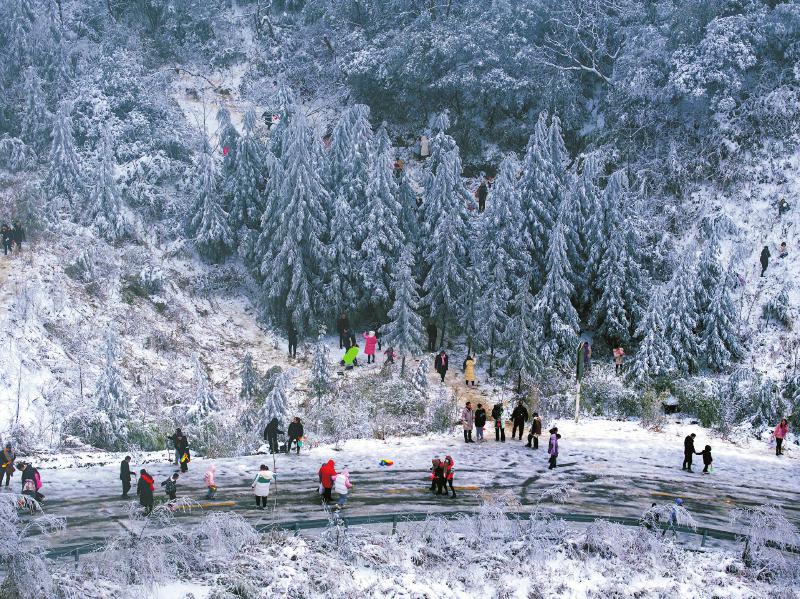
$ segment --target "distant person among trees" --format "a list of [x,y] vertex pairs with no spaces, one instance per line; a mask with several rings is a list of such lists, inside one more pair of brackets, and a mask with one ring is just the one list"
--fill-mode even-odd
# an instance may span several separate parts
[[429,138],[425,135],[421,135],[419,138],[420,158],[424,159],[430,156],[430,143]]
[[468,355],[464,363],[464,373],[466,385],[469,386],[471,383],[474,388],[476,379],[475,370],[475,358],[469,355]]
[[614,359],[615,369],[615,374],[619,375],[623,373],[624,359],[625,353],[623,348],[620,346],[612,349]]
[[692,463],[693,457],[696,453],[694,446],[694,441],[696,437],[696,433],[692,433],[684,438],[684,459],[682,469],[687,471],[692,472]]
[[516,435],[516,431],[519,430],[519,440],[522,440],[525,424],[529,418],[529,413],[521,400],[512,412],[511,417],[513,423],[512,434],[512,440],[514,440]]
[[13,475],[15,468],[14,463],[16,459],[16,454],[13,450],[11,442],[7,442],[0,457],[1,462],[0,467],[2,467],[2,472],[0,472],[0,481],[5,477],[5,486],[9,487],[10,480]]
[[475,193],[476,197],[478,201],[478,209],[480,213],[484,212],[485,208],[486,200],[488,196],[488,186],[485,178],[483,173],[481,173],[481,181]]
[[475,416],[471,402],[468,401],[462,410],[460,418],[463,430],[465,443],[470,443],[474,442],[472,438],[472,431],[475,421]]
[[587,340],[583,344],[583,355],[584,367],[587,372],[591,369],[591,361],[592,349],[591,345]]
[[120,467],[120,477],[122,485],[122,498],[127,500],[131,485],[131,476],[135,477],[137,475],[130,470],[131,456],[126,456],[122,461]]
[[288,352],[290,358],[296,358],[296,354],[298,341],[298,332],[295,326],[290,322],[288,326],[287,336],[288,338]]
[[12,240],[12,229],[8,224],[4,224],[0,230],[0,234],[2,235],[2,241],[4,252],[6,256],[11,252],[13,255]]
[[762,268],[761,275],[759,276],[763,277],[768,267],[769,263],[769,259],[771,256],[768,246],[765,245],[762,250],[760,257],[760,261]]
[[789,427],[787,419],[783,418],[774,430],[773,434],[776,444],[776,456],[782,456],[783,454],[782,446],[784,440],[787,436],[789,431]]
[[393,346],[390,346],[383,352],[385,357],[385,363],[394,364],[397,356]]
[[434,362],[434,367],[435,371],[439,374],[441,378],[441,382],[444,383],[446,374],[449,367],[449,360],[447,355],[445,351],[441,350],[437,355]]
[[348,347],[350,323],[347,314],[344,312],[342,312],[337,321],[337,331],[339,335],[339,339],[340,349],[346,348]]
[[12,229],[11,233],[12,241],[17,253],[21,252],[22,248],[22,244],[26,239],[25,232],[23,228],[19,222],[15,222]]
[[364,332],[364,352],[367,356],[367,364],[374,363],[377,343],[377,339],[375,331]]
[[779,258],[784,258],[788,256],[788,250],[787,243],[788,242],[784,241],[780,244],[779,248]]
[[438,335],[438,330],[436,325],[432,322],[427,325],[426,330],[428,337],[428,351],[435,351],[436,344]]

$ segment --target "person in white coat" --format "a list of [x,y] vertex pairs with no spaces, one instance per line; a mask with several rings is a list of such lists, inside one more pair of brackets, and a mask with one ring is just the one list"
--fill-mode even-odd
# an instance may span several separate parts
[[271,482],[277,477],[274,473],[270,471],[267,465],[262,464],[258,473],[251,484],[255,496],[257,508],[264,509],[267,507],[267,499],[269,494]]
[[346,467],[334,476],[334,489],[338,496],[336,505],[337,509],[341,509],[345,504],[348,498],[349,489],[353,487],[349,477],[349,471]]

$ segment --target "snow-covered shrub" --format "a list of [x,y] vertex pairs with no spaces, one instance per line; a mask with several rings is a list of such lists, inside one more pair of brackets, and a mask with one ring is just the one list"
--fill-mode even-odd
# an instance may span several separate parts
[[720,400],[714,383],[705,380],[689,379],[679,379],[671,386],[671,392],[679,401],[680,410],[684,413],[694,415],[704,427],[710,427],[719,419]]
[[800,547],[800,531],[783,513],[780,507],[771,505],[764,505],[751,508],[737,508],[731,512],[730,520],[740,531],[745,541],[742,558],[747,568],[748,574],[754,578],[773,581],[780,585],[780,581],[797,582],[800,577],[800,559],[794,554],[783,550],[789,547]]
[[447,389],[443,387],[438,389],[434,397],[427,402],[426,417],[430,427],[430,432],[439,432],[443,433],[451,431],[453,427],[459,422],[458,406],[452,393]]
[[87,284],[93,282],[97,276],[95,270],[95,262],[93,252],[90,247],[80,252],[75,259],[64,267],[64,273],[72,279]]
[[174,427],[172,422],[165,418],[154,422],[142,422],[138,419],[133,419],[128,422],[128,430],[126,451],[136,449],[143,451],[155,451],[164,449],[167,436],[174,432]]
[[99,410],[88,407],[84,407],[73,412],[66,417],[61,434],[76,437],[85,443],[93,447],[115,451],[122,451],[127,448],[125,443],[116,433],[113,425],[108,415]]
[[581,393],[581,404],[583,409],[590,410],[594,415],[615,416],[625,418],[639,415],[639,407],[640,403],[634,390],[624,385],[618,377],[594,376],[589,378],[582,384]]
[[649,430],[658,431],[663,427],[665,420],[663,409],[663,398],[652,389],[648,389],[641,397],[640,422],[641,426]]
[[718,416],[714,423],[714,428],[726,438],[733,432],[734,428],[749,418],[753,411],[753,407],[756,402],[759,389],[756,379],[750,369],[740,368],[729,377],[727,381],[718,387],[719,401],[719,409]]
[[791,329],[793,321],[790,309],[790,301],[787,286],[782,286],[775,295],[770,298],[763,306],[762,311],[762,317],[769,323],[772,319],[787,329]]

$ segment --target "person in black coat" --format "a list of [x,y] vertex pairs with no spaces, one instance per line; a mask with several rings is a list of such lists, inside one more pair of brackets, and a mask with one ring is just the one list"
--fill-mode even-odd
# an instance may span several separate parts
[[686,470],[692,473],[692,461],[695,454],[694,441],[696,434],[692,433],[685,438],[684,443],[684,459],[682,467],[682,470]]
[[288,352],[290,358],[296,358],[296,354],[298,339],[298,332],[295,326],[291,322],[288,326],[287,336],[288,338]]
[[[541,419],[536,411],[534,412],[532,421],[532,425],[528,437],[528,442],[525,447],[533,447],[534,449],[538,449],[538,438],[542,432],[542,426]],[[530,443],[533,442],[533,445]]]
[[766,270],[768,269],[769,259],[771,256],[768,246],[765,245],[762,250],[760,257],[760,261],[762,268],[761,275],[759,276],[763,277]]
[[[17,466],[17,468],[21,473],[22,494],[28,495],[40,502],[45,498],[39,491],[41,484],[41,480],[37,469],[24,461]],[[25,490],[27,481],[32,481],[33,485],[33,490]]]
[[131,487],[131,476],[136,477],[135,473],[132,473],[130,469],[131,456],[126,456],[120,466],[120,478],[122,482],[122,498],[127,499],[129,491]]
[[340,349],[347,348],[347,341],[349,337],[350,324],[349,319],[346,313],[343,311],[337,321],[337,330],[339,337]]
[[478,188],[476,193],[478,201],[478,208],[481,213],[485,211],[485,205],[488,194],[488,187],[486,181],[482,180]]
[[180,428],[177,428],[174,434],[166,438],[173,443],[175,450],[175,465],[180,464],[182,456],[186,453],[189,444],[188,439],[182,432]]
[[429,323],[426,328],[427,333],[428,337],[428,351],[435,351],[436,343],[438,335],[438,329],[434,323]]
[[286,447],[286,454],[290,453],[291,447],[293,440],[296,444],[296,453],[299,454],[300,450],[300,442],[304,434],[304,430],[303,425],[299,417],[294,417],[289,425],[287,432],[288,441]]
[[703,473],[708,475],[709,471],[708,469],[711,465],[713,461],[711,454],[711,449],[712,449],[710,445],[706,445],[702,452],[697,452],[697,455],[702,455],[703,462],[704,466]]
[[480,403],[479,403],[474,413],[474,422],[476,430],[476,437],[478,442],[483,441],[484,437],[484,429],[486,424],[487,416],[486,411]]
[[271,455],[279,452],[278,444],[278,435],[285,432],[279,429],[279,420],[274,416],[266,426],[264,432],[264,439],[269,446]]
[[529,413],[521,401],[512,411],[511,418],[513,422],[512,435],[512,440],[515,438],[517,429],[519,431],[519,440],[522,440],[523,433],[525,424],[529,417]]
[[441,382],[445,382],[445,376],[449,366],[449,360],[447,355],[445,351],[441,350],[437,355],[434,362],[434,367],[436,372],[440,374]]
[[154,479],[149,475],[145,469],[141,469],[136,491],[141,505],[145,508],[145,515],[149,515],[152,511],[154,506]]
[[496,441],[505,442],[505,432],[503,424],[503,419],[502,417],[504,409],[502,403],[498,403],[493,406],[491,414],[494,421]]

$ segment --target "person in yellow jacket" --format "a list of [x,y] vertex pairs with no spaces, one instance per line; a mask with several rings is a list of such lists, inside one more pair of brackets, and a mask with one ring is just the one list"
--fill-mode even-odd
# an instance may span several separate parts
[[470,383],[474,386],[476,378],[475,373],[475,358],[472,356],[467,356],[467,357],[464,363],[465,382],[468,387]]

